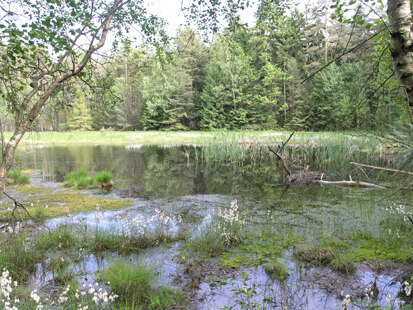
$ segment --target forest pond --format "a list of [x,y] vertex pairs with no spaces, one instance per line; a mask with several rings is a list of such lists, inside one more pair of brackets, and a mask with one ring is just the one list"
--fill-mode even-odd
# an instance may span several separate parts
[[[133,145],[82,145],[21,148],[16,157],[15,166],[22,170],[34,171],[29,176],[33,188],[49,188],[48,195],[66,190],[61,185],[68,173],[82,169],[92,173],[106,170],[112,173],[115,188],[108,192],[100,189],[82,190],[93,196],[129,200],[131,206],[114,210],[96,210],[46,220],[45,224],[52,228],[79,223],[92,230],[124,231],[123,222],[147,223],[149,231],[158,229],[156,220],[167,218],[162,229],[170,238],[168,242],[127,253],[128,258],[144,260],[156,265],[159,276],[159,284],[181,289],[188,295],[186,305],[190,309],[219,309],[227,307],[255,309],[259,306],[265,309],[341,309],[347,295],[351,295],[351,302],[359,308],[367,308],[369,304],[377,303],[381,306],[396,306],[409,301],[402,293],[402,283],[413,274],[411,268],[413,261],[411,238],[404,236],[412,231],[397,209],[400,205],[411,209],[412,190],[403,190],[404,179],[383,173],[366,171],[323,157],[324,163],[320,163],[320,150],[315,154],[304,150],[306,158],[298,157],[292,161],[296,169],[321,171],[331,180],[358,179],[385,185],[391,188],[384,190],[371,188],[313,184],[286,185],[284,171],[276,161],[267,157],[257,161],[251,158],[234,162],[200,159],[198,155],[201,150],[199,146],[185,146],[169,147]],[[227,210],[232,206],[243,223],[240,240],[218,253],[198,254],[191,242],[204,233],[204,229],[216,220],[217,210]],[[108,251],[99,256],[92,251],[85,253],[81,260],[75,261],[70,268],[83,284],[94,283],[98,271],[120,254]],[[40,288],[55,283],[53,273],[43,270],[40,263],[30,281],[33,287]],[[26,194],[12,186],[8,191],[21,199],[35,201],[43,192]]]

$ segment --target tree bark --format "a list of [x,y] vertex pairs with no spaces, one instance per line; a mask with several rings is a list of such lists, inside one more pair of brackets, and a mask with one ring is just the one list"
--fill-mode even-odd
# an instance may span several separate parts
[[391,38],[391,51],[393,62],[394,71],[399,84],[408,102],[410,122],[413,120],[413,28],[411,0],[388,0],[388,9],[387,13],[389,18],[389,27]]

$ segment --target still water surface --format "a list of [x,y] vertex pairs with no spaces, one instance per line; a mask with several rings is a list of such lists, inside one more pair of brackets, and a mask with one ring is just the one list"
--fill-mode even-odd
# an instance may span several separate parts
[[[121,146],[83,146],[58,146],[39,148],[21,148],[16,158],[16,165],[23,169],[33,169],[37,172],[32,179],[35,185],[43,185],[62,182],[68,173],[84,168],[91,174],[104,170],[111,171],[115,185],[113,192],[94,191],[94,194],[132,199],[133,207],[128,210],[128,216],[149,216],[155,207],[173,216],[179,213],[189,213],[192,220],[192,231],[196,232],[210,215],[212,208],[228,205],[233,199],[237,199],[241,209],[254,225],[261,225],[269,214],[276,219],[278,231],[304,236],[310,244],[327,235],[339,238],[360,231],[367,232],[376,237],[384,233],[379,224],[386,215],[385,209],[389,204],[400,203],[408,204],[411,199],[411,193],[402,191],[395,197],[388,192],[373,189],[310,185],[287,186],[283,184],[284,172],[276,162],[268,160],[256,164],[246,161],[241,164],[222,162],[202,162],[191,156],[187,157],[188,152],[192,155],[197,148],[187,146],[175,147],[141,146],[137,145]],[[284,291],[289,287],[288,296],[296,309],[332,309],[340,304],[340,297],[332,295],[316,286],[312,288],[297,285],[302,269],[294,261],[290,261],[292,273],[287,286],[278,283],[271,286],[273,290]],[[198,296],[208,296],[195,307],[206,308],[218,308],[230,304],[234,297],[232,289],[243,282],[235,277],[233,286],[217,292],[207,283],[202,284]],[[320,170],[341,179],[343,167],[326,166],[325,170],[311,153],[308,157],[313,159],[300,165],[311,170]],[[249,272],[254,282],[252,285],[265,287],[270,280],[261,267]],[[369,270],[358,270],[354,278],[367,284],[373,281],[376,275]],[[177,271],[180,267],[170,258],[178,252],[174,246],[169,255],[168,264],[164,264],[165,274],[171,274],[170,270]],[[110,226],[122,211],[104,213],[100,224]],[[82,220],[93,226],[94,213],[76,216],[72,221]],[[94,257],[88,257],[87,262],[91,272],[99,268]],[[382,279],[383,284],[388,290],[394,273]],[[374,181],[388,181],[387,177],[377,174]],[[63,218],[51,221],[50,225],[56,225],[67,220]],[[358,171],[351,171],[353,177],[361,177],[364,172]],[[389,289],[394,294],[399,290],[397,286]],[[163,254],[147,254],[153,259]],[[383,294],[382,303],[386,302]]]

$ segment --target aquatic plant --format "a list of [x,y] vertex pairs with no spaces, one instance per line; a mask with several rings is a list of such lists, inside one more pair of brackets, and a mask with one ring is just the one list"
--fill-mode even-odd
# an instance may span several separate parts
[[[222,288],[230,284],[233,288],[231,289],[233,296],[231,299],[231,304],[223,307],[222,309],[230,310],[235,309],[274,309],[277,301],[276,294],[272,288],[273,287],[267,287],[263,288],[261,284],[256,285],[251,283],[251,279],[247,273],[243,272],[241,273],[242,281],[240,283],[234,279],[222,278],[215,279],[212,275],[209,280],[215,285]],[[279,301],[283,309],[288,309],[288,304],[284,298]]]
[[264,268],[267,274],[272,277],[281,280],[286,280],[289,276],[289,274],[286,266],[285,263],[278,260],[277,260],[267,264]]
[[102,171],[94,175],[93,179],[93,183],[98,186],[99,186],[104,183],[105,184],[106,184],[112,181],[112,175],[110,172],[106,171]]
[[245,222],[240,215],[238,208],[238,204],[236,200],[233,200],[229,208],[218,208],[217,210],[213,209],[213,215],[212,222],[201,229],[201,232],[188,241],[185,247],[208,257],[214,257],[222,253],[231,246],[240,243],[242,240],[242,230]]
[[160,287],[156,288],[156,268],[143,262],[133,263],[124,259],[119,259],[110,263],[101,273],[100,277],[109,283],[113,293],[119,296],[119,303],[128,306],[133,305],[133,309],[142,307],[152,309],[164,309],[177,306],[182,298],[182,293],[174,291],[167,287]]
[[120,302],[125,303],[135,301],[141,304],[146,304],[148,301],[154,285],[156,276],[154,267],[148,265],[141,262],[135,264],[124,259],[118,259],[120,260],[110,262],[109,266],[104,269],[100,275],[103,280],[110,283],[113,292],[120,296]]
[[80,171],[73,172],[69,174],[65,177],[65,182],[63,183],[67,186],[73,186],[79,188],[85,188],[92,185],[93,183],[93,179],[89,177],[88,178],[88,173],[83,169],[78,170]]

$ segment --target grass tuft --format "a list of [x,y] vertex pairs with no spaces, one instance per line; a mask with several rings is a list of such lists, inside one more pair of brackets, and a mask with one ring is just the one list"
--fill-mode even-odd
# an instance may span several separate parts
[[102,171],[102,172],[96,174],[93,179],[94,179],[94,184],[99,186],[103,183],[109,183],[112,179],[112,175],[110,172],[106,171]]
[[335,258],[335,253],[333,249],[332,248],[324,247],[316,248],[318,247],[314,248],[299,250],[297,254],[299,258],[306,262],[310,263],[314,265],[320,265],[325,266],[329,265],[331,261]]
[[12,184],[16,184],[23,185],[30,184],[30,180],[27,176],[23,176],[18,172],[14,171],[10,171],[7,175],[7,182]]
[[71,187],[75,187],[79,189],[93,188],[98,187],[104,184],[111,182],[112,178],[111,173],[107,171],[103,171],[97,174],[93,177],[89,177],[87,172],[83,169],[78,170],[80,171],[73,172],[67,175],[64,182],[65,186]]
[[135,302],[141,305],[149,303],[153,285],[155,284],[156,275],[153,267],[143,263],[133,263],[124,259],[120,259],[116,261],[112,261],[108,267],[104,269],[101,275],[103,280],[110,283],[113,293],[119,295],[119,301],[126,304],[131,304]]
[[36,244],[36,248],[44,250],[55,249],[70,249],[74,247],[78,241],[78,239],[75,235],[70,226],[66,225],[62,225],[49,233],[44,233],[40,234],[37,240]]
[[17,180],[17,184],[21,185],[25,185],[30,184],[30,179],[26,176],[21,176],[23,175],[19,176]]
[[329,265],[332,270],[343,273],[350,274],[355,272],[355,268],[354,264],[349,258],[344,255],[339,254],[341,255],[337,255],[331,260]]
[[286,266],[285,263],[279,261],[275,261],[270,263],[265,266],[265,272],[271,277],[276,278],[282,281],[283,281],[289,278],[289,274]]
[[113,293],[119,295],[117,309],[182,309],[182,291],[175,291],[168,287],[155,287],[156,281],[156,272],[154,267],[141,262],[135,263],[122,258],[116,261],[112,261],[109,266],[102,270],[101,277],[104,281],[109,282]]
[[5,247],[1,248],[0,255],[0,266],[10,272],[10,276],[16,281],[21,282],[27,279],[29,275],[35,271],[37,254],[32,250],[25,249],[23,244],[19,243],[13,243]]
[[78,170],[80,171],[73,172],[67,175],[65,179],[65,185],[80,188],[85,188],[92,185],[93,184],[93,180],[89,177],[88,176],[86,170],[82,169]]

